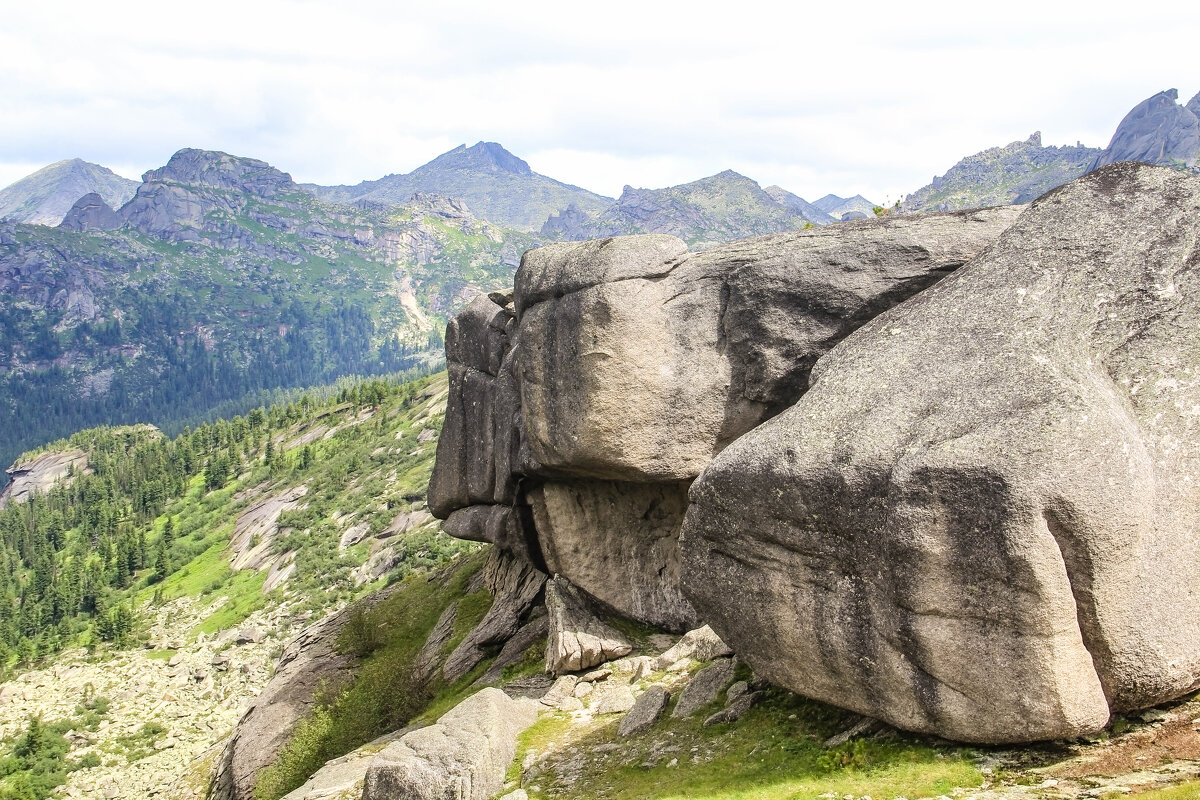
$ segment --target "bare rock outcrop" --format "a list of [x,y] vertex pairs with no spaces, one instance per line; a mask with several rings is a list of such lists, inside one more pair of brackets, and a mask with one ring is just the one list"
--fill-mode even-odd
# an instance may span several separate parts
[[642,235],[551,245],[525,253],[512,293],[477,297],[446,329],[450,398],[429,493],[430,508],[453,536],[488,542],[570,582],[626,616],[681,633],[703,622],[680,588],[678,541],[689,484],[723,448],[791,404],[807,389],[809,372],[818,358],[869,319],[945,277],[986,249],[1015,218],[1020,209],[1001,209],[880,219],[750,239],[692,253],[682,241],[670,235]]
[[726,448],[692,486],[682,541],[684,591],[698,611],[756,673],[772,682],[910,730],[968,741],[1002,743],[1076,736],[1103,728],[1111,714],[1174,699],[1200,686],[1200,341],[1200,180],[1165,169],[1124,162],[1109,166],[1039,198],[995,244],[964,269],[864,326],[818,362],[808,391],[795,405]]
[[75,474],[82,474],[89,470],[87,455],[82,450],[72,449],[63,451],[55,451],[44,453],[24,462],[17,463],[6,470],[10,482],[0,492],[0,509],[11,502],[18,503],[27,501],[37,494],[44,494],[55,485]]

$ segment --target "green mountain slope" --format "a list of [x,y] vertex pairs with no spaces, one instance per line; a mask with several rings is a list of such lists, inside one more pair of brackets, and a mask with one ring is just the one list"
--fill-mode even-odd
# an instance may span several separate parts
[[463,200],[473,213],[496,224],[523,231],[537,231],[551,215],[562,211],[572,205],[589,213],[596,213],[611,203],[610,199],[571,185],[565,184],[532,171],[526,162],[510,153],[497,143],[481,141],[470,147],[462,145],[407,174],[393,175],[352,186],[305,186],[322,199],[331,202],[389,206],[406,204],[414,193],[430,193]]
[[50,164],[0,191],[0,219],[51,226],[58,225],[77,200],[90,193],[98,193],[111,207],[120,207],[132,197],[138,186],[137,182],[121,177],[105,167],[78,159],[69,159]]
[[480,221],[453,201],[424,195],[403,206],[384,209],[328,205],[299,188],[288,175],[263,162],[205,151],[183,149],[163,168],[148,172],[135,197],[121,209],[119,229],[77,231],[22,224],[0,224],[0,462],[9,462],[19,451],[94,424],[151,421],[174,433],[184,421],[199,419],[224,402],[244,411],[272,389],[322,384],[348,374],[375,374],[435,365],[441,360],[441,333],[447,316],[478,292],[508,286],[523,250],[537,243],[531,236]]
[[[153,722],[206,747],[228,730],[204,728],[219,699],[174,686],[165,699],[153,658],[180,660],[209,674],[220,669],[196,658],[234,645],[233,632],[250,624],[249,639],[266,644],[227,652],[254,668],[217,684],[234,699],[247,700],[267,680],[271,645],[335,607],[415,572],[441,565],[479,547],[447,537],[423,505],[447,393],[445,374],[408,383],[379,380],[348,382],[298,395],[293,401],[196,428],[170,440],[150,426],[86,429],[44,452],[83,452],[87,462],[41,495],[0,508],[0,682],[32,668],[67,662],[55,698],[7,690],[0,712],[0,752],[21,742],[11,731],[38,714],[57,736],[73,727],[85,733],[47,763],[0,761],[0,798],[24,785],[28,797],[44,797],[56,782],[88,787],[101,778],[123,785],[135,781],[143,795],[161,791],[178,776],[178,760],[152,745],[162,734],[148,733],[144,743],[122,730]],[[113,722],[107,733],[83,717],[63,717],[57,694],[85,692],[96,660],[146,677],[107,697],[97,717]],[[162,770],[130,769],[133,762],[161,754]],[[94,650],[91,660],[75,648]],[[238,717],[218,716],[228,726]]]

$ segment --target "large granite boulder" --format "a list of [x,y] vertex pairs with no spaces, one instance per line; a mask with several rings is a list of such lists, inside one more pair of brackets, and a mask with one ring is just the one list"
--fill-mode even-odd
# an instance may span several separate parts
[[1000,743],[1074,736],[1100,729],[1113,713],[1177,698],[1200,685],[1200,277],[1200,178],[1127,162],[1107,167],[1041,197],[998,241],[966,268],[864,326],[817,363],[808,392],[790,409],[736,441],[716,458],[693,485],[681,543],[683,589],[700,614],[757,674],[780,685],[908,729],[962,740]]
[[979,254],[1015,219],[1020,209],[1000,209],[880,219],[750,239],[691,254],[681,240],[665,235],[632,236],[552,245],[525,253],[512,297],[496,293],[475,299],[446,329],[451,393],[429,496],[431,508],[452,535],[494,544],[530,559],[540,570],[559,575],[622,614],[680,633],[702,623],[679,587],[678,539],[689,483],[726,445],[794,402],[807,388],[809,372],[817,359],[862,323],[942,278]]
[[683,242],[661,234],[548,246],[527,253],[515,279],[519,345],[515,356],[522,415],[531,453],[543,471],[584,477],[646,482],[687,480],[695,477],[724,446],[791,403],[804,391],[812,364],[846,335],[879,313],[932,284],[977,255],[1013,222],[1020,210],[1006,207],[969,212],[888,218],[755,238],[685,255]]

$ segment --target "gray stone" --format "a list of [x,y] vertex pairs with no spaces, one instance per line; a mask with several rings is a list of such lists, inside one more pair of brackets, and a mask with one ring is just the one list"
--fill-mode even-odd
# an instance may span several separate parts
[[265,633],[260,627],[254,626],[239,630],[235,637],[235,644],[242,645],[252,643],[260,643],[265,637]]
[[1200,685],[1200,446],[1195,409],[1200,408],[1200,340],[1191,321],[1200,319],[1200,273],[1196,269],[1200,180],[1170,170],[1124,162],[1100,169],[1037,200],[995,244],[966,268],[863,327],[821,360],[801,401],[727,448],[693,485],[681,543],[685,591],[705,620],[769,682],[913,730],[958,740],[997,743],[1073,737],[1100,730],[1114,711],[1133,710],[1181,696]]
[[612,682],[608,682],[599,686],[592,696],[592,702],[597,714],[623,713],[633,708],[636,699],[631,688],[627,685]]
[[751,692],[743,691],[738,693],[736,697],[732,697],[732,686],[729,692],[730,699],[725,708],[709,716],[703,723],[704,727],[733,722],[740,720],[761,697],[762,692]]
[[453,683],[472,669],[487,656],[486,648],[505,643],[517,633],[541,592],[546,577],[525,560],[498,549],[493,549],[483,572],[484,582],[494,598],[489,611],[447,658],[443,670],[443,675],[448,682]]
[[573,675],[564,675],[557,678],[549,690],[540,699],[543,704],[551,707],[555,707],[568,697],[572,697],[575,689],[579,682],[578,677]]
[[536,704],[525,700],[513,700],[497,689],[487,688],[468,698],[438,720],[436,724],[411,732],[385,747],[375,758],[366,772],[362,800],[394,800],[400,798],[439,800],[450,797],[466,800],[488,800],[502,789],[506,772],[516,753],[517,736],[537,720]]
[[732,704],[741,696],[749,691],[749,683],[746,681],[735,681],[726,691],[726,700],[727,706]]
[[662,716],[670,700],[670,693],[660,686],[652,686],[638,698],[633,706],[622,719],[618,727],[618,736],[626,737],[643,731],[653,726]]
[[701,661],[705,661],[724,656],[732,655],[733,651],[720,639],[710,626],[706,625],[687,632],[678,642],[654,659],[653,664],[654,669],[664,669],[686,658]]
[[120,227],[123,223],[123,219],[109,206],[99,194],[93,192],[80,197],[66,214],[59,226],[65,229],[80,232],[91,230],[110,231]]
[[513,313],[494,303],[486,295],[480,295],[449,323],[446,334],[446,348],[449,388],[447,407],[437,449],[437,456],[428,491],[429,507],[433,514],[444,519],[456,510],[474,505],[506,504],[513,499],[512,474],[496,471],[500,452],[511,445],[516,409],[496,382],[509,345],[508,327]]
[[540,547],[549,571],[570,577],[570,581],[607,605],[633,617],[670,630],[685,630],[698,624],[698,617],[679,587],[678,534],[687,505],[687,485],[682,483],[642,484],[603,481],[548,482],[529,494]]
[[687,718],[703,707],[715,701],[723,690],[733,681],[736,665],[734,659],[726,658],[715,661],[691,678],[684,688],[672,713],[672,718]]
[[546,671],[552,674],[585,670],[630,653],[633,647],[624,636],[598,618],[592,602],[568,581],[557,576],[546,582],[545,594],[547,614],[549,620],[546,659]]

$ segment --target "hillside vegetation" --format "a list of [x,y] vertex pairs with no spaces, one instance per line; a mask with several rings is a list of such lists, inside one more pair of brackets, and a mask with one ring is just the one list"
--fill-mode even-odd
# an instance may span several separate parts
[[429,370],[440,361],[445,318],[477,292],[509,286],[521,253],[535,242],[530,236],[479,221],[464,207],[440,197],[411,198],[398,207],[355,207],[324,204],[265,162],[187,149],[150,174],[117,217],[116,227],[53,228],[0,222],[0,462],[10,462],[18,452],[93,425],[151,421],[173,434],[218,412],[228,416],[271,401],[272,390],[326,384],[346,375],[386,374],[415,367]]

